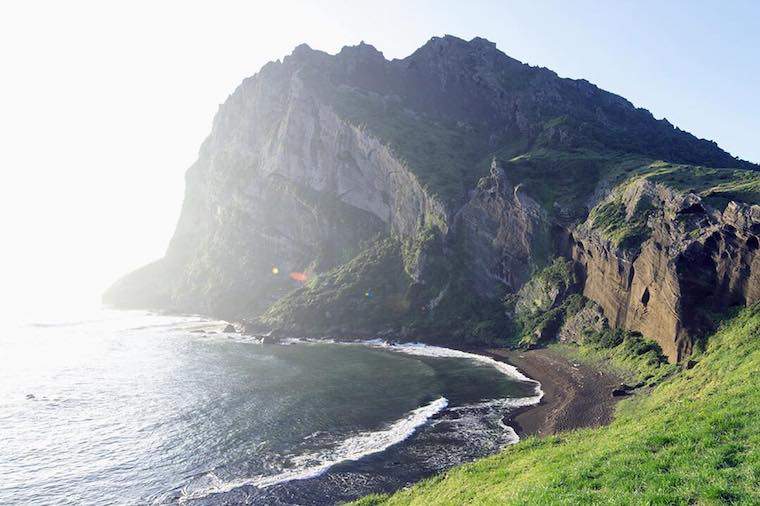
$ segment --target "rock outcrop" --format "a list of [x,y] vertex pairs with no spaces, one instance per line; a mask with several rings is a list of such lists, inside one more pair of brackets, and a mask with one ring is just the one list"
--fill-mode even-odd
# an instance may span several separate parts
[[[760,256],[753,246],[758,241],[757,232],[760,227],[760,206],[731,202],[722,213],[711,209],[698,195],[691,193],[684,194],[644,179],[627,184],[622,193],[622,203],[627,211],[626,219],[633,220],[635,209],[644,207],[649,210],[645,229],[649,236],[638,248],[624,249],[617,246],[597,229],[591,219],[573,231],[572,255],[581,269],[585,280],[583,295],[599,303],[611,324],[639,332],[656,340],[671,360],[678,360],[691,352],[694,338],[709,329],[708,313],[721,311],[733,305],[748,305],[760,300]],[[607,201],[617,198],[612,194]]]
[[571,342],[579,344],[583,344],[586,340],[588,335],[602,332],[608,324],[607,320],[600,306],[593,301],[589,300],[575,313],[565,318],[556,337],[562,342]]
[[323,272],[348,261],[361,251],[361,244],[382,233],[411,237],[427,225],[446,227],[446,211],[440,203],[424,191],[414,174],[381,142],[361,128],[342,120],[307,89],[296,73],[283,77],[279,68],[269,67],[256,77],[243,83],[217,114],[211,136],[204,143],[198,161],[188,170],[186,194],[181,217],[165,258],[150,268],[146,282],[161,285],[158,289],[146,289],[133,275],[119,283],[107,294],[107,299],[120,305],[144,306],[145,295],[158,293],[150,305],[180,310],[233,316],[254,315],[299,285],[288,274]]
[[512,185],[503,169],[493,160],[490,176],[481,179],[468,202],[461,208],[456,217],[456,226],[467,255],[467,268],[473,278],[475,288],[482,296],[493,297],[518,291],[529,280],[531,269],[546,262],[548,236],[547,227],[549,222],[546,211],[518,185]]

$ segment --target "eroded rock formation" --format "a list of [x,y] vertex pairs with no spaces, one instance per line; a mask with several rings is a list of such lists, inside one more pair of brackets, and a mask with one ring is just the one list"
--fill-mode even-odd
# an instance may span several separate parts
[[481,179],[468,202],[458,211],[456,225],[468,257],[467,268],[473,277],[476,290],[484,296],[494,297],[504,293],[515,293],[529,279],[532,267],[544,262],[548,239],[546,229],[549,223],[546,211],[519,186],[510,182],[504,170],[493,160],[489,177]]
[[630,213],[645,200],[651,209],[646,223],[652,235],[636,249],[626,250],[617,247],[602,236],[592,223],[586,222],[573,231],[572,257],[577,263],[585,280],[583,294],[599,303],[611,324],[640,332],[656,340],[671,360],[677,360],[691,352],[694,337],[709,328],[708,313],[721,311],[733,305],[748,305],[760,300],[760,256],[753,246],[757,241],[757,231],[760,227],[760,206],[731,202],[722,213],[711,209],[694,193],[681,194],[661,185],[642,180],[630,184],[623,196],[623,202]]

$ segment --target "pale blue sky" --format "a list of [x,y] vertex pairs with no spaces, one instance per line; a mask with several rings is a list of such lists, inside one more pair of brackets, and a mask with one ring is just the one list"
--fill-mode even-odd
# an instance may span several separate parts
[[217,109],[238,84],[266,63],[283,57],[301,42],[332,53],[364,39],[392,58],[405,57],[434,35],[452,34],[468,39],[479,35],[494,41],[502,51],[524,62],[551,68],[563,77],[584,78],[701,137],[712,139],[733,154],[760,163],[760,2],[744,1],[462,1],[340,0],[312,2],[288,0],[262,2],[237,0],[197,1],[30,0],[0,3],[0,60],[4,77],[0,80],[0,165],[4,182],[0,187],[0,225],[4,239],[0,254],[0,306],[28,300],[37,306],[44,295],[57,304],[80,295],[94,298],[118,276],[163,254],[178,217],[183,194],[185,170],[195,159]]

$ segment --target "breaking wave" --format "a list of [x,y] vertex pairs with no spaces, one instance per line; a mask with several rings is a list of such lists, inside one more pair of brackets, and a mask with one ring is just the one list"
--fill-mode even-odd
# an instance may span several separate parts
[[515,367],[487,356],[448,348],[418,343],[389,343],[383,340],[377,339],[362,342],[366,345],[390,350],[406,354],[421,356],[469,359],[493,367],[508,377],[524,382],[532,383],[534,387],[534,395],[525,397],[507,398],[500,398],[487,401],[448,408],[452,412],[461,412],[465,418],[478,413],[492,420],[502,429],[506,444],[516,444],[520,439],[513,427],[502,422],[503,413],[507,410],[538,404],[544,395],[540,382],[526,376]]
[[[252,486],[261,489],[288,482],[318,477],[339,463],[359,460],[369,455],[382,452],[412,436],[418,428],[430,422],[434,426],[446,425],[450,431],[468,439],[487,438],[495,451],[504,446],[518,442],[520,438],[514,429],[502,421],[506,410],[537,404],[544,395],[539,382],[528,377],[513,366],[484,355],[420,343],[391,343],[380,339],[350,342],[311,338],[287,338],[280,341],[280,345],[307,344],[338,344],[367,346],[410,355],[430,357],[468,359],[494,368],[509,378],[534,385],[534,395],[514,398],[503,398],[448,408],[448,399],[442,397],[412,411],[382,430],[361,432],[318,451],[289,458],[290,467],[280,473],[254,476],[249,478],[226,480],[211,471],[182,489],[178,498],[180,503],[201,499],[217,494],[224,494],[243,487]],[[241,335],[227,336],[240,339]],[[251,342],[258,342],[256,338],[251,338]]]
[[416,342],[410,343],[394,343],[379,339],[359,341],[337,341],[330,339],[288,338],[281,341],[283,344],[310,343],[316,344],[321,343],[355,345],[362,345],[370,347],[383,349],[410,355],[444,358],[456,358],[472,360],[493,367],[503,374],[515,380],[534,384],[535,391],[534,396],[498,399],[477,405],[462,406],[461,408],[495,406],[517,408],[539,403],[544,394],[539,382],[526,376],[515,367],[509,364],[484,355],[443,347]]
[[307,479],[319,476],[338,463],[358,460],[366,456],[384,451],[388,448],[409,438],[418,428],[447,407],[448,401],[445,397],[441,397],[425,405],[412,411],[383,430],[361,432],[340,442],[331,448],[290,458],[294,467],[278,474],[270,475],[260,475],[240,480],[224,481],[212,473],[207,473],[202,483],[183,489],[179,501],[184,502],[189,500],[200,499],[214,494],[225,493],[244,486],[252,486],[263,488],[290,481]]
[[526,376],[515,367],[509,364],[494,359],[490,357],[474,353],[467,352],[454,349],[418,343],[391,343],[381,340],[370,340],[361,342],[372,347],[377,347],[412,355],[435,357],[468,359],[480,362],[493,367],[509,377],[522,381],[536,384],[536,394],[540,396],[536,403],[544,393],[540,388],[540,383]]

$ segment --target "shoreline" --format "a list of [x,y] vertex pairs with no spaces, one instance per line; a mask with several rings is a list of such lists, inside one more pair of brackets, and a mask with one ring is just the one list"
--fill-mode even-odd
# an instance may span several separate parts
[[[469,347],[452,344],[429,344],[422,340],[413,342],[389,343],[399,345],[419,344],[433,348],[446,349],[482,357],[508,366],[525,379],[537,383],[537,393],[542,397],[536,402],[511,408],[510,412],[501,420],[515,431],[520,440],[528,436],[546,436],[565,431],[603,426],[611,423],[615,410],[615,405],[621,398],[612,395],[612,391],[621,385],[622,379],[612,373],[600,370],[586,364],[576,362],[554,350],[546,348],[527,350],[516,350],[505,348]],[[356,343],[356,339],[339,338],[331,337],[335,342]],[[384,338],[374,338],[386,342]],[[509,371],[504,373],[513,376]]]
[[527,436],[546,436],[566,431],[589,427],[599,427],[610,423],[615,410],[615,404],[620,398],[611,396],[612,389],[620,385],[621,379],[611,374],[594,369],[584,364],[577,363],[552,350],[544,348],[525,351],[491,348],[478,351],[495,359],[512,365],[532,379],[539,382],[544,393],[539,403],[514,409],[504,420],[506,424],[512,427],[521,439]]
[[[608,372],[596,369],[586,364],[575,362],[554,350],[543,348],[524,350],[478,346],[459,346],[453,343],[428,343],[424,338],[414,342],[434,347],[440,347],[486,357],[513,367],[529,379],[538,383],[542,396],[538,403],[513,408],[502,421],[514,430],[520,439],[529,436],[546,436],[565,431],[603,426],[612,422],[616,404],[621,398],[612,396],[612,391],[622,383],[622,378]],[[356,343],[356,334],[351,337],[334,335],[311,338],[319,340],[329,339],[338,342]],[[379,339],[385,341],[387,337],[374,335],[363,339]],[[280,341],[281,336],[270,338],[274,342]],[[256,335],[243,329],[243,334]]]
[[[426,343],[426,339],[419,339],[418,343],[480,355],[516,368],[520,373],[539,384],[542,395],[540,402],[514,408],[502,421],[514,430],[520,439],[529,436],[545,436],[576,429],[602,426],[610,423],[614,415],[615,405],[621,398],[612,396],[612,390],[621,385],[622,379],[608,372],[597,370],[585,364],[575,362],[553,350],[545,348],[522,350],[476,346],[458,346],[453,343]],[[217,320],[235,326],[234,333],[262,338],[262,342],[279,342],[283,337],[252,332],[247,328],[245,322],[225,320]],[[305,338],[320,340],[333,340],[337,342],[358,342],[355,334],[350,337],[333,335]],[[368,340],[375,339],[385,340],[386,336],[370,335],[361,337]]]

